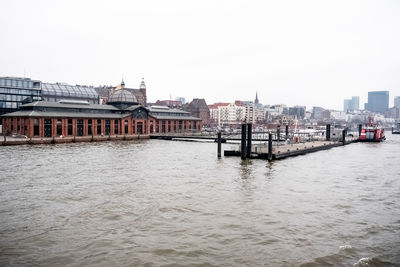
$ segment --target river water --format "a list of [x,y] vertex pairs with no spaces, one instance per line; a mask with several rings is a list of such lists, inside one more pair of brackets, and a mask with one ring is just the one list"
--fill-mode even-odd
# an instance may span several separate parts
[[4,147],[0,147],[0,266],[37,266],[275,266],[400,266],[400,136],[388,135],[386,142],[377,144],[358,143],[270,163],[262,160],[243,160],[235,157],[216,158],[216,143],[198,143],[152,140]]

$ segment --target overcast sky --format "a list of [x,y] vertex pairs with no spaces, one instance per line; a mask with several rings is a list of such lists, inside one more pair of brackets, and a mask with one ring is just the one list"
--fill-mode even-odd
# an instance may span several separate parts
[[367,92],[374,90],[390,90],[390,106],[394,97],[400,95],[400,1],[320,1],[170,1],[71,1],[39,1],[0,0],[0,76],[24,76],[48,82],[66,82],[71,84],[102,85],[117,85],[123,77],[127,87],[137,88],[144,76],[147,87],[148,99],[153,101],[181,96],[189,100],[195,97],[205,98],[208,103],[242,100],[253,100],[257,91],[262,104],[306,105],[308,109],[315,105],[343,110],[343,99],[360,95],[361,105],[367,100]]

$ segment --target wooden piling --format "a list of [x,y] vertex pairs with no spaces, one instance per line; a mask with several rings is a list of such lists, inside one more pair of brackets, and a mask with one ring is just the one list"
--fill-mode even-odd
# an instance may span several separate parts
[[277,139],[279,143],[280,141],[280,125],[278,125],[277,128]]
[[268,161],[271,161],[272,159],[272,135],[270,132],[268,135]]
[[246,124],[244,123],[242,124],[241,135],[241,158],[244,159],[246,158]]
[[218,158],[221,158],[221,132],[218,132],[218,146],[217,150]]
[[342,132],[342,139],[343,145],[345,145],[346,139],[346,130],[345,128]]
[[326,126],[326,141],[330,141],[331,131],[331,126],[332,125],[328,124]]
[[289,124],[285,125],[285,134],[286,136],[285,135],[286,141],[288,139],[289,135],[289,125],[287,125]]
[[252,125],[253,124],[249,123],[247,125],[247,148],[246,157],[249,158],[250,158],[251,154],[252,142]]

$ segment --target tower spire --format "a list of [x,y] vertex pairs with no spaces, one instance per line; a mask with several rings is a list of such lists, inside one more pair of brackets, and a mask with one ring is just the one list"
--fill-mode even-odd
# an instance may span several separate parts
[[257,90],[256,93],[255,104],[259,104],[258,94]]

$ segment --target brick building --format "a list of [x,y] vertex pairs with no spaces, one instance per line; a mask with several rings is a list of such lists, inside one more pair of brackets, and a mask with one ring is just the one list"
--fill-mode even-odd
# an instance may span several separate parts
[[193,101],[188,104],[184,105],[184,110],[188,111],[193,116],[201,119],[204,126],[205,125],[209,125],[210,123],[210,111],[205,99],[195,98],[194,97]]
[[149,135],[155,133],[201,131],[202,123],[199,118],[192,117],[189,113],[181,110],[176,110],[165,107],[154,107],[146,108],[139,104],[136,98],[132,93],[125,89],[121,89],[114,92],[108,100],[108,104],[104,105],[96,104],[90,104],[84,101],[71,101],[49,102],[39,101],[22,105],[18,111],[3,115],[3,131],[5,135],[12,134],[18,134],[27,136],[28,138],[37,137],[67,137],[94,136],[103,135],[107,136],[116,135]]

